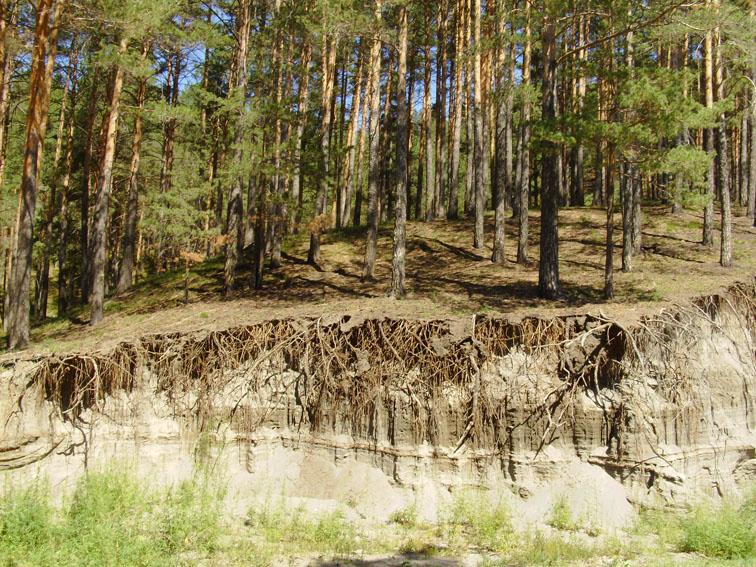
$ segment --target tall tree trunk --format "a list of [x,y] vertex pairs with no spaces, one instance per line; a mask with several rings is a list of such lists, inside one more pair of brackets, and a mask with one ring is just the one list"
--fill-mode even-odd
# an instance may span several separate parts
[[[529,264],[528,251],[530,178],[530,102],[524,99],[521,106],[516,172],[516,203],[518,222],[518,240],[517,263],[524,265]],[[531,81],[531,57],[532,51],[530,13],[530,5],[526,1],[525,14],[526,22],[524,32],[523,58],[522,69],[522,85],[528,85]]]
[[55,3],[55,0],[39,0],[37,6],[30,80],[30,93],[26,127],[26,136],[21,187],[19,195],[20,209],[9,291],[8,330],[8,349],[22,349],[29,345],[30,292],[33,238],[33,226],[39,182],[39,170],[45,135],[45,126],[49,109],[51,84],[46,83],[45,70],[47,58],[55,58],[55,30],[59,29],[59,20],[64,2]]
[[605,282],[603,295],[604,299],[608,301],[614,297],[614,215],[615,203],[614,172],[615,168],[614,163],[614,148],[610,146],[609,151],[609,162],[607,170],[606,221],[606,244],[605,267]]
[[[302,194],[301,184],[302,158],[302,145],[307,119],[307,115],[309,108],[309,92],[310,70],[312,59],[312,45],[307,41],[303,49],[302,62],[302,77],[299,83],[299,92],[297,98],[297,118],[292,158],[293,162],[293,169],[291,191],[291,199],[294,204],[299,205]],[[298,206],[294,218],[297,222],[301,213]]]
[[[57,197],[58,171],[62,152],[69,92],[73,76],[77,72],[78,56],[75,36],[71,46],[71,54],[59,111],[58,127],[53,165],[52,180],[46,200],[46,215],[44,231],[41,239],[44,245],[44,249],[41,270],[38,276],[39,280],[36,309],[37,316],[42,319],[47,318],[49,286],[50,265],[54,243],[52,233],[56,210],[58,208]],[[48,84],[52,84],[52,76],[54,65],[54,57],[48,57],[45,71],[46,75],[45,80]]]
[[67,253],[68,243],[68,211],[70,180],[73,157],[74,138],[76,119],[75,113],[78,91],[78,51],[73,56],[73,67],[71,85],[71,110],[68,121],[66,144],[66,152],[64,160],[64,172],[61,187],[61,198],[59,216],[60,223],[58,245],[58,318],[66,315],[70,303],[71,293],[69,285]]
[[[375,265],[377,250],[378,209],[378,196],[380,177],[380,158],[379,154],[380,142],[380,85],[381,63],[381,42],[380,35],[376,28],[370,54],[370,118],[369,122],[370,134],[369,157],[369,178],[366,246],[362,277],[363,281],[374,280]],[[376,0],[374,14],[376,27],[379,28],[382,18],[382,0]]]
[[[720,265],[724,267],[730,267],[733,261],[730,177],[726,116],[723,111],[719,117],[717,148],[717,164],[719,184],[719,193],[721,201],[721,230],[720,253]],[[724,83],[724,65],[720,48],[721,41],[720,36],[720,31],[717,27],[715,38],[717,44],[716,55],[716,83],[717,97],[720,102],[725,98]],[[715,10],[720,11],[720,0],[714,0]]]
[[488,151],[484,144],[484,115],[485,111],[483,101],[484,80],[482,74],[481,15],[481,0],[474,0],[473,6],[474,30],[474,106],[475,128],[475,143],[474,158],[476,165],[474,189],[475,203],[474,248],[482,249],[484,245],[484,212],[486,200],[483,151]]
[[90,259],[87,253],[89,246],[89,207],[92,179],[92,165],[95,121],[98,96],[99,67],[96,65],[92,80],[88,109],[88,119],[82,173],[82,183],[80,201],[80,215],[81,219],[80,230],[80,242],[81,258],[80,273],[81,303],[88,303],[91,289],[90,270]]
[[320,148],[318,180],[318,186],[315,198],[315,216],[308,254],[308,263],[317,266],[321,263],[320,252],[320,239],[326,219],[330,163],[330,141],[332,125],[332,101],[335,77],[337,48],[337,41],[334,37],[328,40],[324,37],[323,41],[321,119],[319,138],[320,142]]
[[396,148],[396,198],[394,240],[392,264],[392,280],[390,296],[397,300],[406,297],[405,266],[407,200],[408,184],[407,157],[408,153],[407,124],[407,102],[406,89],[408,28],[407,15],[407,5],[400,5],[399,11],[398,62],[397,107]]
[[344,197],[342,217],[345,225],[351,216],[352,210],[351,205],[354,193],[354,180],[356,165],[357,141],[359,122],[362,104],[362,88],[365,59],[361,42],[358,48],[358,59],[350,109],[350,114],[346,146],[347,146],[346,164],[344,168],[343,182],[344,188]]
[[15,58],[8,48],[9,39],[15,35],[17,16],[17,4],[12,6],[7,2],[2,2],[3,10],[1,19],[4,26],[0,42],[2,46],[2,56],[0,56],[0,70],[2,77],[0,84],[0,190],[3,186],[7,152],[8,130],[10,119],[10,98],[13,81],[13,71]]
[[227,243],[225,249],[224,284],[223,295],[230,298],[235,286],[236,268],[240,260],[244,237],[243,230],[243,196],[244,176],[238,171],[244,159],[244,144],[246,115],[245,104],[248,79],[248,54],[252,23],[251,0],[238,0],[236,27],[236,78],[234,88],[229,89],[229,98],[236,101],[236,121],[234,127],[234,151],[232,161],[232,170],[234,174],[228,200],[226,226]]
[[[432,132],[433,113],[432,109],[431,94],[432,60],[432,54],[430,45],[426,42],[425,49],[424,77],[423,112],[422,118],[423,122],[423,129],[425,133],[425,166],[424,170],[425,180],[425,220],[434,220],[435,211],[433,203],[433,199],[436,192],[435,187],[436,178],[434,167],[434,148]],[[430,23],[431,17],[426,3],[426,29],[425,27],[426,38],[430,38]]]
[[454,99],[454,108],[453,113],[454,117],[451,154],[451,162],[447,219],[456,219],[459,215],[459,183],[461,140],[464,96],[462,76],[463,70],[463,61],[461,55],[464,51],[465,46],[464,39],[464,0],[457,0],[455,6],[456,15],[455,24],[455,56],[453,93]]
[[[499,93],[499,102],[496,120],[496,158],[495,165],[496,173],[494,193],[495,219],[495,227],[492,262],[501,264],[505,262],[506,217],[507,199],[511,193],[512,145],[511,119],[513,100],[513,88],[512,81],[514,76],[512,69],[514,55],[512,47],[506,50],[500,45],[499,50],[498,73],[497,81]],[[506,20],[501,13],[500,22],[502,36],[506,31]],[[503,13],[503,6],[500,1],[499,6]]]
[[[92,284],[90,300],[91,310],[90,325],[95,326],[103,320],[103,305],[105,294],[105,282],[107,226],[109,201],[112,189],[113,162],[115,157],[119,112],[124,75],[124,68],[117,62],[113,80],[109,105],[110,110],[107,120],[106,134],[104,151],[101,162],[98,184],[98,190],[93,214],[89,253],[92,263]],[[120,41],[119,54],[125,55],[128,44],[126,37]]]
[[[136,97],[136,114],[134,120],[134,130],[132,144],[132,155],[129,174],[129,189],[125,222],[121,247],[122,255],[116,289],[116,294],[122,294],[131,289],[133,282],[133,272],[135,263],[138,211],[138,177],[140,165],[142,139],[143,121],[141,112],[145,102],[146,86],[146,78],[139,78]],[[143,47],[142,58],[146,57],[148,47],[146,42]]]
[[436,161],[433,206],[434,204],[434,219],[440,219],[446,216],[445,208],[446,202],[447,173],[446,120],[446,103],[447,95],[446,91],[448,50],[447,2],[443,0],[438,0],[439,22],[437,55],[436,114],[436,136],[435,145]]
[[750,219],[753,215],[753,205],[749,191],[749,165],[748,161],[749,137],[749,119],[748,102],[749,98],[747,94],[744,98],[745,104],[741,121],[740,136],[739,182],[739,203],[746,206],[746,216]]
[[[705,195],[707,200],[704,209],[704,219],[702,245],[711,247],[714,243],[713,234],[714,200],[715,196],[715,164],[713,159],[709,165]],[[713,35],[711,31],[707,31],[704,40],[704,74],[705,104],[707,109],[713,108],[714,101],[713,52]],[[714,128],[707,128],[704,133],[704,150],[710,154],[714,152]],[[711,0],[706,1],[707,8],[711,6]]]
[[[560,294],[558,238],[558,207],[559,193],[558,160],[559,148],[555,142],[548,140],[543,143],[541,191],[541,226],[539,276],[538,292],[540,297],[548,299],[557,299]],[[556,17],[553,6],[548,6],[543,16],[542,47],[543,66],[542,75],[542,118],[547,125],[554,122],[556,117],[557,99],[556,23]]]
[[[633,201],[636,181],[632,164],[626,162],[621,168],[620,175],[622,207],[623,237],[622,260],[622,272],[632,272],[633,238],[633,232],[635,209]],[[626,64],[632,80],[635,76],[634,69],[635,61],[633,40],[635,35],[630,30],[626,37]],[[614,205],[614,188],[608,188],[610,205],[613,211]],[[605,299],[613,298],[613,283],[612,281],[611,297],[606,296],[607,291],[605,288]],[[634,117],[629,113],[625,120],[630,120]],[[613,218],[611,226],[606,229],[613,231]],[[613,171],[610,179],[615,179]]]

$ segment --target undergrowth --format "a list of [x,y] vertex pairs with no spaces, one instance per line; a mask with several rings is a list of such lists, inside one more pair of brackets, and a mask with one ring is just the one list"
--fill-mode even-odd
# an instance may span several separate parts
[[38,567],[68,565],[93,565],[105,567],[140,566],[160,567],[186,564],[189,560],[211,555],[215,552],[222,529],[221,518],[223,491],[218,484],[206,478],[199,477],[184,481],[177,486],[160,490],[144,486],[146,482],[127,470],[111,466],[102,470],[88,473],[79,480],[73,493],[59,508],[51,504],[51,488],[43,481],[39,480],[24,488],[7,487],[0,501],[0,565]]
[[260,535],[267,544],[277,544],[291,552],[309,552],[314,551],[336,555],[348,555],[356,549],[361,539],[353,524],[348,521],[343,511],[335,510],[320,514],[311,513],[301,505],[292,510],[283,499],[274,503],[267,501],[249,509],[247,525]]

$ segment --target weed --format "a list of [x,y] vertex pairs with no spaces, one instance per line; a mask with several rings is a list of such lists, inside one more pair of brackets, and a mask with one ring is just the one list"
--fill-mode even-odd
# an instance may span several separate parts
[[419,512],[415,503],[411,505],[393,512],[389,517],[389,522],[409,528],[416,527],[418,523]]
[[550,515],[547,523],[553,527],[560,530],[574,530],[578,526],[573,517],[572,509],[566,496],[560,494],[555,499],[552,506]]
[[727,499],[717,508],[704,504],[696,505],[691,513],[680,519],[683,536],[679,544],[679,550],[687,552],[696,552],[712,557],[731,559],[756,556],[756,494],[753,494],[739,506]]
[[285,543],[296,550],[315,550],[328,553],[349,554],[357,547],[358,537],[355,529],[346,519],[340,509],[321,515],[312,515],[302,506],[292,510],[288,509],[284,501],[273,504],[266,502],[262,506],[250,508],[247,525],[258,530],[265,540],[270,543]]
[[501,550],[507,546],[512,530],[511,517],[508,509],[501,500],[492,501],[487,493],[482,491],[464,491],[455,495],[448,508],[440,510],[439,531],[449,539],[451,543],[459,545],[466,541],[480,548],[491,550]]
[[48,504],[49,486],[38,482],[25,489],[7,492],[0,503],[0,564],[25,566],[90,565],[114,566],[129,565],[169,566],[179,564],[181,556],[211,553],[215,548],[221,528],[220,515],[220,494],[209,481],[186,481],[174,490],[145,489],[145,482],[126,468],[111,466],[99,471],[86,473],[79,481],[67,505],[58,510]]

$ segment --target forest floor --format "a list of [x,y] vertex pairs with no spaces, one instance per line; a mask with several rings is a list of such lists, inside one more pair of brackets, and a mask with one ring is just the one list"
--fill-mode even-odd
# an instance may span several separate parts
[[[481,251],[472,248],[473,219],[407,223],[407,300],[394,302],[390,298],[393,223],[380,226],[375,282],[360,282],[365,242],[365,228],[330,230],[322,236],[322,264],[318,269],[306,263],[309,234],[301,233],[285,238],[282,268],[265,271],[263,289],[253,290],[250,264],[240,266],[237,279],[238,290],[233,300],[222,300],[223,260],[220,256],[191,267],[189,274],[189,304],[184,303],[184,267],[142,279],[131,292],[106,301],[104,322],[95,328],[88,327],[88,309],[75,310],[71,317],[38,321],[32,326],[30,356],[53,352],[102,350],[146,334],[218,329],[270,319],[330,316],[359,312],[397,318],[454,318],[476,313],[500,315],[510,318],[526,316],[548,317],[568,313],[604,313],[627,322],[660,309],[665,304],[680,302],[751,278],[756,272],[756,229],[741,208],[735,208],[733,219],[734,266],[726,269],[719,266],[719,234],[717,221],[714,248],[701,246],[703,211],[689,211],[673,216],[665,205],[645,207],[642,229],[642,252],[633,258],[633,272],[621,273],[622,240],[621,217],[617,214],[615,233],[615,299],[603,301],[605,250],[605,210],[600,208],[567,208],[560,210],[560,275],[564,298],[556,303],[537,298],[540,211],[530,211],[529,267],[516,264],[516,219],[507,220],[506,265],[490,263],[493,215],[486,216],[486,245]],[[56,298],[52,295],[50,310],[54,314]]]

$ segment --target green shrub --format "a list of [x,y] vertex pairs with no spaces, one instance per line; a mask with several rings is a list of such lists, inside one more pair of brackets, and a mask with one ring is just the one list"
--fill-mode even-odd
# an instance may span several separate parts
[[482,491],[465,491],[455,495],[449,507],[440,512],[439,523],[440,531],[451,540],[459,540],[484,549],[493,550],[499,550],[505,547],[512,532],[511,517],[508,509],[501,500],[491,500],[489,495]]
[[221,526],[221,492],[213,483],[194,480],[182,483],[175,489],[156,490],[145,486],[145,482],[128,469],[112,466],[100,471],[88,472],[79,480],[67,505],[57,509],[48,504],[50,487],[42,483],[36,483],[25,489],[7,490],[0,501],[0,565],[44,567],[66,565],[108,567],[146,566],[155,567],[178,565],[182,563],[182,554],[204,554],[212,551]]
[[325,514],[311,514],[302,506],[293,509],[287,508],[284,500],[273,504],[266,502],[259,506],[252,507],[249,512],[248,525],[260,532],[267,541],[273,543],[289,543],[292,547],[309,551],[314,550],[327,553],[348,554],[356,549],[358,540],[357,531],[339,509]]
[[732,559],[752,557],[756,556],[756,499],[753,494],[738,506],[733,501],[725,501],[717,508],[702,504],[697,506],[688,514],[681,518],[682,537],[679,544],[680,551],[700,553],[712,557]]

